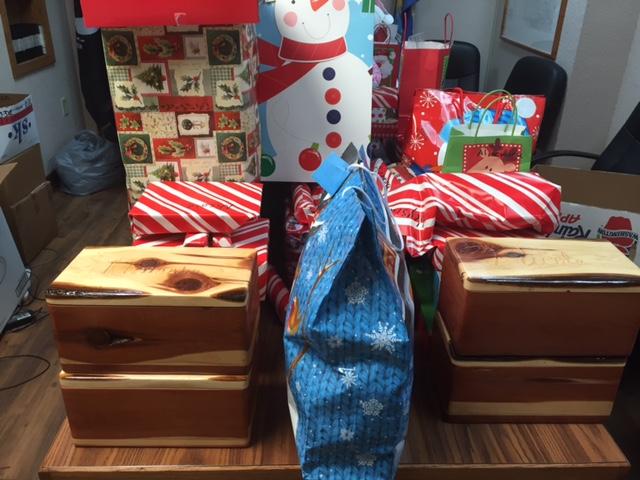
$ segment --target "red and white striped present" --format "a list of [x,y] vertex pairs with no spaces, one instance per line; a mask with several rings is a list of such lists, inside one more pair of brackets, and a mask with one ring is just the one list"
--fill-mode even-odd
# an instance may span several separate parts
[[133,246],[140,246],[153,247],[157,246],[172,247],[197,247],[201,248],[210,246],[209,234],[205,233],[197,233],[193,234],[159,234],[143,236],[134,235]]
[[290,293],[284,282],[273,267],[269,264],[268,269],[267,294],[276,311],[279,319],[284,323],[286,316],[286,311],[290,298]]
[[373,108],[384,108],[388,109],[397,110],[399,103],[399,92],[397,88],[389,87],[385,87],[373,88],[372,103]]
[[431,249],[436,222],[440,225],[476,230],[501,232],[530,229],[543,234],[552,233],[558,225],[561,199],[561,190],[559,186],[545,180],[537,174],[525,173],[497,174],[425,174],[401,184],[397,182],[389,192],[388,199],[391,210],[405,239],[407,253],[415,257],[422,256]]
[[318,212],[318,209],[325,191],[318,185],[309,186],[308,184],[298,184],[293,191],[293,214],[298,223],[309,227],[311,226]]
[[154,182],[149,184],[144,192],[129,213],[133,234],[141,235],[191,233],[211,233],[228,235],[248,222],[259,217],[260,213],[263,188],[261,184],[234,182]]
[[433,235],[431,246],[433,253],[432,262],[435,269],[441,273],[444,259],[444,253],[447,240],[454,238],[479,238],[483,237],[498,238],[510,237],[515,238],[546,238],[546,235],[530,230],[520,230],[507,232],[501,231],[484,231],[467,229],[454,227],[436,226]]
[[372,101],[372,137],[390,139],[394,138],[397,133],[398,127],[398,106],[399,102],[398,89],[391,87],[380,87],[373,90]]
[[[218,247],[243,248],[251,248],[256,249],[258,265],[260,295],[262,300],[265,300],[268,277],[267,269],[268,263],[269,219],[258,218],[242,226],[227,236],[207,234],[174,234],[139,236],[134,237],[133,246],[161,247],[182,246]],[[204,235],[204,242],[200,239]],[[197,238],[198,244],[194,243]]]

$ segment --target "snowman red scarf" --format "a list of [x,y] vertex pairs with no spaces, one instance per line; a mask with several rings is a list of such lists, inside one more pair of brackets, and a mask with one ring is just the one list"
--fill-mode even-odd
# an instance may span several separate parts
[[280,47],[259,39],[259,55],[261,64],[276,67],[271,70],[259,74],[257,89],[258,103],[263,103],[278,95],[302,78],[320,63],[336,58],[347,52],[347,46],[345,38],[340,38],[330,42],[318,44],[308,44],[284,38]]

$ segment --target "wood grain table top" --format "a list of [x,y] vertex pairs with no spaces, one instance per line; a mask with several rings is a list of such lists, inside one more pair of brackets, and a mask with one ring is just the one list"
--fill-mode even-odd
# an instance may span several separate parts
[[[443,422],[433,389],[425,379],[417,377],[408,437],[397,480],[413,480],[428,478],[432,480],[533,480],[623,480],[630,469],[628,462],[603,425],[534,425],[530,424],[478,425],[451,424]],[[214,479],[276,479],[280,480],[299,479],[300,473],[288,411],[283,375],[281,328],[272,319],[273,315],[263,315],[261,336],[263,348],[259,360],[265,367],[260,376],[259,396],[252,447],[242,449],[163,448],[78,448],[73,445],[68,425],[65,421],[41,467],[40,480],[163,479],[179,480]],[[419,359],[417,371],[426,372]]]

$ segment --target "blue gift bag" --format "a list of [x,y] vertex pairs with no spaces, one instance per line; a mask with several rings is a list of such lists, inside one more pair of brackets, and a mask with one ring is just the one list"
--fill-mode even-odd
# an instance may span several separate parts
[[357,167],[350,167],[350,174],[323,209],[313,227],[300,261],[292,290],[285,333],[285,350],[290,410],[304,479],[370,479],[389,480],[395,477],[407,430],[413,377],[413,304],[401,237],[386,204],[369,172]]

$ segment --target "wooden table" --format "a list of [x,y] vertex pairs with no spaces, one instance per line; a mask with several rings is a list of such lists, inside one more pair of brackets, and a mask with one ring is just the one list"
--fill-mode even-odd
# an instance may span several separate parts
[[[627,477],[629,462],[602,425],[465,425],[444,423],[441,419],[436,399],[427,381],[417,378],[408,439],[397,480],[621,480]],[[286,401],[286,394],[281,373],[283,368],[279,327],[265,314],[261,336],[264,345],[269,345],[261,353],[261,364],[267,367],[261,374],[253,445],[248,449],[112,448],[77,448],[73,446],[68,425],[65,421],[41,467],[40,480],[154,480],[275,479],[279,480],[300,479],[300,474]]]

